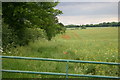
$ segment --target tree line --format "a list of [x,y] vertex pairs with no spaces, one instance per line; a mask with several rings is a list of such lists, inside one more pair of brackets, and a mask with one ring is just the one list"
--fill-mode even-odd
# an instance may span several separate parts
[[120,22],[104,22],[102,23],[96,24],[92,24],[80,25],[76,25],[70,24],[72,25],[67,25],[64,27],[69,28],[80,28],[78,27],[85,29],[87,27],[119,27],[120,26]]

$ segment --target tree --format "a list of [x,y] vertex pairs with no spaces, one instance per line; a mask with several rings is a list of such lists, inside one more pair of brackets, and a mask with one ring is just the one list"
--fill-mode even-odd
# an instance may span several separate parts
[[[32,36],[28,38],[27,36],[26,38],[26,31],[29,29],[27,28],[35,30],[39,28],[44,30],[43,31],[47,34],[46,35],[48,40],[51,40],[55,35],[59,33],[64,32],[63,27],[64,26],[61,26],[58,22],[58,20],[56,16],[62,14],[62,11],[58,10],[59,9],[54,9],[54,7],[59,3],[57,2],[3,2],[2,4],[3,12],[2,10],[3,14],[2,17],[4,20],[3,24],[4,23],[8,25],[8,28],[12,30],[12,34],[15,34],[17,37],[16,36],[17,42],[16,44],[21,45],[25,45],[30,41]],[[4,30],[3,33],[5,33]],[[6,36],[2,36],[4,37]],[[3,39],[4,42],[4,38]],[[31,32],[32,34],[32,31]]]

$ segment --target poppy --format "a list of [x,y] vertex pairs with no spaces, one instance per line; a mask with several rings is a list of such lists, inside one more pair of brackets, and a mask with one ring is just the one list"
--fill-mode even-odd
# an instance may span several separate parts
[[69,52],[64,52],[64,54],[67,54]]

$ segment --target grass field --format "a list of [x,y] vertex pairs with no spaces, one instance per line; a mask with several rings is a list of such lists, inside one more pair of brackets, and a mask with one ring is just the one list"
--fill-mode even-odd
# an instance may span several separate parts
[[[118,28],[110,27],[108,28],[91,28],[85,29],[67,30],[65,34],[59,35],[56,36],[52,41],[42,40],[38,40],[33,43],[34,42],[29,43],[29,45],[28,46],[20,47],[17,48],[12,51],[7,53],[3,53],[3,55],[12,56],[16,56],[35,57],[45,58],[64,59],[82,60],[89,61],[94,61],[113,62],[118,62]],[[3,69],[16,70],[24,70],[44,72],[60,72],[65,73],[66,65],[66,63],[58,62],[37,61],[29,60],[19,60],[7,59],[3,59]],[[100,75],[111,76],[117,76],[118,74],[118,67],[113,65],[105,65],[95,64],[75,63],[69,63],[69,73],[82,74]],[[66,76],[54,76],[29,74],[13,73],[5,73],[4,71],[3,76],[3,78],[48,78],[55,77],[59,78],[63,78]]]

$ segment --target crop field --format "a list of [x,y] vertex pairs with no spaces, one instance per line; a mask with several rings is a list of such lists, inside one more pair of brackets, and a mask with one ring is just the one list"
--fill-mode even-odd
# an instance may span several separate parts
[[[16,56],[33,57],[44,58],[63,59],[80,60],[89,61],[108,62],[118,62],[118,28],[116,27],[110,27],[106,28],[93,28],[81,29],[67,30],[66,33],[59,35],[58,35],[55,37],[50,41],[49,41],[42,39],[38,40],[34,42],[29,43],[29,45],[22,47],[18,47],[12,51],[7,53],[3,53],[3,55],[12,56]],[[62,62],[41,61],[28,60],[10,59],[9,59],[3,59],[2,65],[3,67],[3,69],[14,70],[19,70],[45,72],[54,72],[65,73],[66,71],[66,63]],[[118,76],[118,66],[112,65],[95,64],[79,63],[69,63],[69,68],[68,72],[70,73],[79,74],[100,75],[107,76]],[[13,73],[9,73],[3,72],[3,78],[63,78],[66,76],[59,76],[47,75],[31,74]]]

